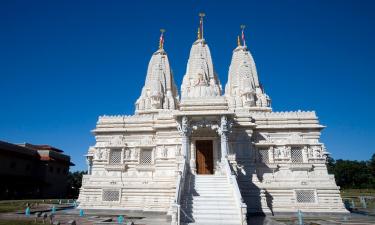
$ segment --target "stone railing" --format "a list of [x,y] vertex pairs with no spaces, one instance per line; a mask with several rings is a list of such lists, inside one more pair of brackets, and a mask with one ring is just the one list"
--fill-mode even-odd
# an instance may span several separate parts
[[181,204],[181,199],[184,187],[186,175],[187,175],[187,165],[186,160],[184,160],[182,166],[182,168],[178,171],[175,194],[173,202],[171,211],[172,217],[171,225],[180,225]]
[[241,225],[247,225],[247,207],[246,203],[244,203],[237,181],[236,176],[233,174],[231,169],[229,163],[228,159],[225,159],[223,162],[224,169],[227,176],[228,182],[232,187],[232,188],[237,205],[240,212],[241,220]]

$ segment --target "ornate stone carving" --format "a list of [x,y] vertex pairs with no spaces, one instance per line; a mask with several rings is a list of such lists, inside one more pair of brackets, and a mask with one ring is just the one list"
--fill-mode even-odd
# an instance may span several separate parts
[[95,150],[94,159],[95,160],[107,160],[108,158],[108,149],[102,148],[98,148]]
[[219,126],[216,121],[208,120],[205,118],[202,119],[197,121],[193,121],[191,124],[191,126],[193,130],[198,130],[200,128],[209,128],[213,130],[217,130],[219,127]]
[[161,149],[160,147],[160,157],[165,159],[168,158],[168,148],[167,148],[163,145]]
[[217,131],[220,136],[224,135],[228,135],[231,131],[232,125],[233,127],[233,122],[232,120],[228,120],[227,116],[224,116],[224,115],[220,117],[220,125],[217,130]]
[[192,131],[189,121],[188,117],[187,116],[183,116],[181,120],[182,121],[177,123],[177,127],[178,129],[181,134],[181,135],[186,136],[190,136],[190,135]]
[[182,100],[186,98],[200,98],[220,96],[221,94],[221,85],[216,73],[214,71],[213,65],[209,48],[204,39],[195,41],[191,49],[187,67],[183,80],[181,87],[181,92]]
[[109,140],[108,147],[114,148],[112,147],[116,147],[121,148],[126,146],[126,142],[125,137],[121,135],[116,135],[118,136],[114,136],[110,141]]
[[228,82],[225,88],[225,95],[228,101],[230,108],[239,108],[262,107],[270,107],[270,100],[268,96],[264,92],[259,82],[256,68],[254,60],[251,54],[248,50],[246,46],[238,46],[233,52],[232,59],[229,70],[228,78]]
[[310,146],[310,148],[308,150],[308,157],[311,159],[322,159],[324,158],[324,154],[325,152],[323,151],[323,147],[321,146]]
[[276,147],[274,151],[275,155],[274,154],[275,159],[279,159],[286,160],[290,159],[291,155],[291,147],[289,146],[280,146]]
[[131,159],[131,150],[128,148],[126,148],[124,152],[124,159],[127,160]]
[[152,110],[163,109],[176,109],[178,102],[178,95],[177,90],[172,73],[170,67],[168,58],[166,52],[162,49],[158,49],[152,56],[149,63],[146,77],[145,84],[142,90],[141,95],[135,103],[136,107],[136,112],[140,112]]

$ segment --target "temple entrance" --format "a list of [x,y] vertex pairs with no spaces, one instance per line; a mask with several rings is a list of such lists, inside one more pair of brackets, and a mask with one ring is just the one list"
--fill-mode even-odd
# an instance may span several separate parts
[[197,140],[196,143],[196,164],[197,174],[213,174],[213,169],[214,165],[213,158],[213,141],[211,140]]

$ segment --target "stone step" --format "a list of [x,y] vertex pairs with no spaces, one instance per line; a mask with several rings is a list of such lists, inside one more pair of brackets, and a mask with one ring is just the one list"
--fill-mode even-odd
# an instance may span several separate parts
[[234,195],[230,192],[197,192],[199,193],[195,193],[192,195],[186,195],[189,196],[226,196],[231,197]]
[[189,210],[184,210],[186,214],[187,213],[191,213],[191,212],[195,215],[203,214],[208,215],[217,215],[218,213],[222,214],[233,215],[234,217],[238,216],[239,212],[239,210],[236,210],[232,208],[226,208],[228,209],[222,208],[223,209],[219,208],[210,209],[202,208],[193,208]]
[[239,215],[227,215],[219,213],[215,214],[206,215],[202,214],[197,214],[199,215],[194,214],[193,219],[198,222],[199,221],[225,221],[230,222],[228,221],[239,222],[240,220],[240,219]]
[[237,208],[237,205],[233,203],[226,203],[210,202],[206,204],[203,204],[203,202],[192,201],[188,201],[186,202],[182,202],[181,205],[185,208],[190,209],[188,208],[193,208],[210,209],[232,209]]
[[202,223],[182,223],[182,225],[241,225],[237,222],[238,223],[229,223],[226,221],[220,221],[222,222],[215,221],[211,222],[209,221],[205,221]]
[[181,202],[181,206],[185,213],[192,217],[194,221],[187,221],[181,224],[204,225],[240,225],[240,213],[235,201],[232,190],[232,186],[229,184],[226,176],[199,175],[190,181],[190,185],[186,185],[187,188]]
[[197,185],[191,188],[194,188],[196,190],[203,190],[208,189],[214,191],[220,191],[231,190],[231,187],[230,186],[226,186],[225,184],[225,186],[221,185],[209,184],[211,185]]
[[217,178],[226,178],[226,176],[224,175],[195,175],[195,179],[202,179]]
[[228,183],[228,182],[227,178],[223,179],[200,179],[193,181],[196,183],[206,183],[210,182],[221,183]]
[[222,183],[228,183],[228,182],[227,178],[223,179],[198,179],[194,180],[194,182],[198,182],[198,183],[200,182],[205,183],[209,182],[213,182],[217,183],[215,182]]
[[192,208],[201,209],[211,209],[222,210],[229,209],[227,210],[234,209],[238,209],[237,205],[232,203],[228,204],[198,204],[200,203],[195,204],[192,202],[182,202],[182,204],[181,204],[184,209],[194,209]]
[[198,190],[202,188],[208,188],[216,190],[227,190],[229,189],[230,191],[231,186],[227,185],[223,185],[215,184],[209,183],[211,184],[207,184],[201,185],[203,184],[198,184],[190,188],[195,188],[193,189]]
[[[226,202],[231,202],[233,198],[232,196],[219,196],[213,195],[211,196],[193,196],[193,199],[200,199],[210,201],[216,200]],[[190,197],[189,199],[191,199]]]

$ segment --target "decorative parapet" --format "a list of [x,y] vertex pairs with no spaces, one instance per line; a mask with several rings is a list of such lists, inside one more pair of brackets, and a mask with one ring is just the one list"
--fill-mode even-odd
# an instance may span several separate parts
[[305,138],[303,134],[298,132],[292,132],[294,133],[290,133],[287,137],[286,135],[276,137],[271,135],[272,134],[264,133],[266,134],[257,133],[257,136],[255,137],[256,143],[253,143],[257,146],[274,146],[291,145],[289,146],[295,145],[299,146],[308,145],[323,145],[318,141],[320,140],[316,139]]
[[139,115],[107,115],[99,116],[97,124],[106,123],[110,123],[127,122],[138,122],[141,120],[152,120],[154,117],[154,115],[148,114],[141,114]]
[[299,110],[297,111],[290,111],[270,112],[262,112],[254,111],[256,112],[251,112],[250,115],[256,119],[264,119],[279,118],[296,119],[294,118],[301,119],[318,119],[318,117],[316,115],[315,111],[303,111]]

